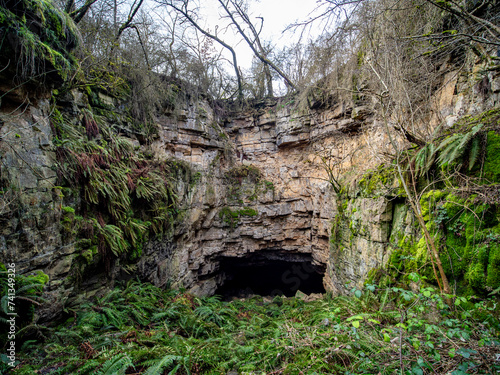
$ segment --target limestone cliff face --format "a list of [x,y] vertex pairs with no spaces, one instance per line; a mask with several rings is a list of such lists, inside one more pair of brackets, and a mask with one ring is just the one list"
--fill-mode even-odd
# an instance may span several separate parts
[[[397,179],[387,177],[373,189],[362,184],[367,171],[388,160],[394,150],[388,138],[388,128],[373,102],[352,108],[342,105],[313,110],[300,110],[292,104],[279,100],[258,103],[249,108],[219,115],[205,101],[190,99],[158,117],[158,138],[150,144],[142,144],[127,127],[126,120],[117,119],[124,133],[137,148],[160,162],[172,158],[190,165],[198,179],[192,184],[179,177],[175,182],[181,213],[172,234],[161,238],[153,238],[147,243],[134,271],[140,277],[161,286],[170,281],[200,295],[213,294],[227,277],[221,270],[221,262],[230,258],[248,258],[258,253],[267,259],[308,259],[317,270],[324,273],[323,283],[327,291],[343,293],[352,285],[361,286],[370,269],[381,266],[388,260],[391,239],[397,231],[411,230],[413,218],[404,209],[404,201],[397,200]],[[75,284],[71,276],[78,249],[64,230],[61,189],[57,185],[57,166],[49,118],[51,110],[47,99],[40,99],[37,104],[10,108],[4,105],[0,111],[0,135],[2,194],[0,246],[1,262],[15,260],[20,273],[42,270],[51,278],[48,290],[53,311],[62,306]],[[430,120],[431,125],[439,122],[450,123],[464,114],[499,105],[500,88],[498,75],[489,72],[490,91],[487,99],[467,77],[447,76],[443,87],[435,96],[435,109]],[[110,273],[98,267],[91,278],[82,281],[83,288],[93,293],[109,285],[111,279],[123,276],[116,265]],[[81,118],[81,112],[88,104],[83,93],[74,92],[58,101],[62,109],[75,118]],[[332,180],[341,181],[342,195],[338,195],[332,187]],[[108,107],[119,107],[119,103],[102,95]],[[76,210],[82,197],[72,197]],[[398,145],[405,145],[405,140],[394,135]]]
[[[370,268],[382,265],[386,257],[387,233],[392,213],[390,206],[382,197],[371,203],[370,198],[354,203],[363,206],[358,214],[360,223],[369,222],[369,229],[373,234],[366,234],[352,243],[352,254],[340,256],[334,252],[331,243],[331,231],[338,209],[337,197],[330,181],[329,173],[339,178],[346,172],[358,175],[380,163],[379,151],[389,148],[387,137],[381,123],[367,107],[353,109],[340,107],[304,112],[278,102],[267,102],[255,108],[218,118],[207,115],[197,119],[196,111],[186,107],[176,119],[164,119],[159,139],[152,146],[156,154],[174,156],[188,162],[201,173],[201,180],[194,188],[186,202],[188,209],[185,221],[177,234],[171,258],[160,261],[155,272],[145,262],[141,269],[145,276],[156,282],[166,278],[199,294],[211,294],[224,282],[225,276],[220,270],[220,262],[228,258],[247,258],[254,254],[280,259],[289,259],[299,255],[308,257],[317,269],[325,274],[323,283],[327,291],[344,292],[343,275],[361,284]],[[153,242],[150,246],[150,255],[156,254],[163,245]]]
[[39,100],[37,105],[17,107],[18,105],[11,107],[3,105],[0,120],[0,154],[1,158],[0,175],[1,180],[0,213],[0,261],[4,263],[15,261],[17,273],[25,273],[43,269],[52,281],[53,289],[47,293],[46,297],[49,303],[54,303],[56,308],[61,308],[64,301],[72,292],[72,286],[59,287],[71,268],[73,247],[64,245],[61,234],[61,209],[62,197],[60,187],[58,188],[55,164],[56,159],[52,144],[52,132],[49,120],[50,109],[48,100]]
[[315,265],[326,269],[329,253],[330,222],[334,214],[332,202],[333,195],[324,171],[310,160],[315,158],[307,138],[309,130],[309,118],[290,114],[288,108],[277,112],[274,105],[253,113],[241,113],[226,119],[220,136],[227,139],[227,149],[212,157],[214,151],[210,148],[194,150],[193,154],[186,156],[186,160],[194,160],[202,171],[202,182],[196,186],[190,205],[187,231],[178,243],[179,269],[179,282],[200,294],[212,294],[219,283],[223,282],[223,276],[217,273],[221,258],[234,257],[243,257],[260,251],[273,252],[276,256],[285,258],[291,254],[309,254]]

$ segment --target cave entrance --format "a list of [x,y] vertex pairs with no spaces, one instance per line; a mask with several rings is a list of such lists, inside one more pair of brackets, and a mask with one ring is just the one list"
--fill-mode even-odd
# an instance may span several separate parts
[[232,257],[224,257],[219,259],[220,266],[219,271],[222,278],[222,283],[215,293],[220,295],[227,299],[233,297],[244,297],[254,294],[266,296],[274,296],[279,295],[288,297],[296,295],[297,289],[306,294],[317,293],[324,293],[323,279],[325,272],[325,265],[313,265],[311,254],[293,254],[270,252],[258,252],[240,258]]

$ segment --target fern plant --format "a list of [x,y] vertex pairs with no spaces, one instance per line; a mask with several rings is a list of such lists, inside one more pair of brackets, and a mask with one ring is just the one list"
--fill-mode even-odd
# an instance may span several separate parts
[[[52,122],[56,131],[57,154],[59,167],[60,185],[66,184],[80,191],[82,199],[82,211],[86,213],[71,232],[81,239],[88,239],[87,243],[80,241],[82,249],[82,257],[78,267],[81,277],[87,266],[98,260],[102,261],[109,271],[114,258],[121,257],[123,261],[119,263],[127,270],[134,270],[134,264],[141,256],[143,244],[153,235],[171,234],[178,211],[178,198],[174,192],[176,184],[172,180],[183,177],[177,174],[188,167],[184,164],[154,161],[139,153],[133,153],[134,145],[128,140],[117,133],[102,116],[99,115],[90,107],[82,110],[83,120],[79,123],[75,123],[70,115],[63,115],[54,107]],[[98,252],[100,256],[94,257]]]
[[415,174],[418,176],[422,176],[426,174],[431,168],[435,161],[436,157],[436,149],[433,143],[428,143],[421,148],[414,156],[415,170]]
[[462,159],[461,166],[465,163],[470,171],[474,166],[483,152],[484,145],[482,128],[484,124],[477,124],[469,131],[465,133],[456,133],[446,138],[437,146],[432,142],[425,145],[417,151],[411,160],[415,165],[415,172],[416,176],[423,176],[431,170],[432,166],[436,163],[442,168],[446,168]]
[[104,363],[102,367],[97,373],[97,375],[126,375],[126,370],[133,366],[132,360],[130,359],[128,355],[124,354],[117,354]]
[[437,147],[436,152],[440,152],[438,159],[440,166],[444,167],[451,164],[456,161],[468,151],[469,153],[469,169],[471,169],[476,161],[479,154],[480,140],[478,135],[484,124],[477,124],[468,132],[463,134],[461,133],[457,133],[446,139]]
[[[180,362],[184,359],[182,356],[167,354],[163,358],[159,359],[151,360],[144,362],[144,365],[149,366],[143,375],[164,375],[164,369],[171,366],[176,362]],[[179,363],[175,366],[174,366],[170,372],[168,372],[169,375],[177,373],[177,372],[181,366],[181,363]]]
[[[7,342],[8,320],[13,312],[17,314],[15,321],[17,327],[16,332],[22,337],[21,329],[31,324],[35,316],[35,307],[46,301],[41,296],[44,286],[48,280],[48,276],[39,271],[34,275],[16,275],[14,278],[14,288],[9,283],[9,274],[4,264],[0,262],[0,327],[4,328],[0,334],[0,338],[3,342]],[[13,289],[15,293],[8,292]],[[14,310],[10,309],[14,306]]]
[[[455,308],[448,307],[440,296],[426,286],[417,292],[396,287],[380,289],[371,284],[363,291],[356,289],[355,296],[332,297],[308,303],[294,298],[281,298],[267,303],[260,297],[224,303],[215,297],[196,298],[184,292],[160,289],[150,285],[132,281],[112,290],[105,296],[79,306],[75,311],[78,319],[58,326],[44,344],[30,345],[32,353],[22,354],[23,365],[12,374],[21,375],[37,372],[43,373],[122,374],[131,372],[145,374],[215,374],[236,372],[297,373],[305,370],[309,373],[369,373],[392,374],[401,370],[400,362],[393,359],[401,356],[404,367],[413,373],[420,373],[416,367],[430,363],[438,373],[450,373],[459,368],[461,356],[449,356],[450,340],[454,341],[457,351],[473,348],[481,354],[469,356],[478,370],[497,369],[491,353],[496,353],[499,326],[495,306],[482,303],[469,304],[464,297],[457,298]],[[449,364],[449,368],[442,368],[440,364]]]

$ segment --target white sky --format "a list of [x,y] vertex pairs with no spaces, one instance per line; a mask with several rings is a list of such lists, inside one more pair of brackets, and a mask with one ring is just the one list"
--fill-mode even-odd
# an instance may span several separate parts
[[[283,34],[282,32],[288,25],[298,21],[303,21],[307,19],[309,15],[318,5],[318,0],[255,0],[250,2],[250,16],[259,26],[260,22],[256,17],[264,17],[264,23],[261,35],[261,40],[270,41],[279,48],[297,41],[299,33],[293,33],[289,31]],[[240,67],[244,69],[249,68],[253,57],[253,53],[244,41],[239,37],[235,37],[234,31],[228,31],[224,34],[218,34],[222,39],[234,47],[236,51]],[[203,11],[207,12],[209,25],[214,25],[219,17],[216,5],[212,7],[212,3],[204,2],[208,6]]]
[[286,26],[297,21],[304,21],[317,5],[317,0],[260,0],[262,1],[252,3],[251,10],[254,12],[254,16],[264,16],[264,27],[263,32],[264,36],[268,38],[272,36],[274,41],[278,42],[279,37],[285,39],[291,36],[291,32],[287,32],[286,34],[280,34]]

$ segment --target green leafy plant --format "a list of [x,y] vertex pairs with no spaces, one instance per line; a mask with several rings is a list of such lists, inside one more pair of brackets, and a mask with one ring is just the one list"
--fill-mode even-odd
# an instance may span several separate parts
[[[414,290],[397,287],[381,288],[374,284],[355,289],[352,296],[325,297],[309,303],[294,297],[265,298],[260,296],[225,302],[216,296],[199,298],[182,291],[160,289],[149,284],[132,281],[112,290],[102,297],[75,307],[57,327],[48,329],[46,336],[19,353],[23,364],[11,373],[15,375],[51,370],[60,373],[92,374],[113,371],[121,373],[133,371],[145,374],[226,373],[230,371],[247,372],[251,371],[293,373],[305,370],[317,373],[432,373],[450,373],[474,368],[477,373],[489,373],[500,369],[494,360],[494,354],[500,345],[497,301],[465,297],[443,296],[425,282],[425,278],[414,273],[406,276],[420,287]],[[444,298],[454,298],[454,304],[448,305]]]
[[[16,348],[20,348],[22,343],[26,340],[32,328],[38,332],[38,328],[34,324],[36,308],[46,301],[42,297],[42,293],[44,286],[48,281],[48,276],[39,270],[36,274],[26,275],[17,275],[14,268],[7,269],[3,263],[0,264],[0,340],[6,350],[8,344],[13,341],[17,344]],[[0,371],[5,371],[10,367],[4,353],[0,359]]]
[[468,167],[469,172],[473,168],[481,154],[483,154],[482,149],[485,145],[483,138],[484,134],[481,130],[484,124],[476,124],[470,131],[463,133],[455,133],[441,141],[437,146],[433,143],[427,143],[416,152],[412,160],[415,164],[415,172],[417,176],[422,176],[430,170],[432,166],[436,163],[443,168],[452,164],[462,158]]
[[109,124],[109,120],[97,115],[91,107],[83,110],[83,117],[80,124],[75,125],[71,118],[54,108],[52,121],[56,134],[57,153],[61,184],[69,186],[82,197],[82,208],[86,215],[79,216],[77,212],[70,212],[65,207],[63,221],[67,221],[67,231],[78,238],[88,240],[79,242],[83,259],[78,267],[78,274],[84,272],[86,266],[97,261],[103,261],[108,271],[116,257],[123,257],[122,266],[130,272],[142,253],[142,246],[151,236],[171,233],[173,225],[178,213],[175,182],[178,178],[189,180],[191,175],[188,167],[184,164],[173,161],[157,162],[140,153],[134,153],[134,147],[130,141],[119,135]]

